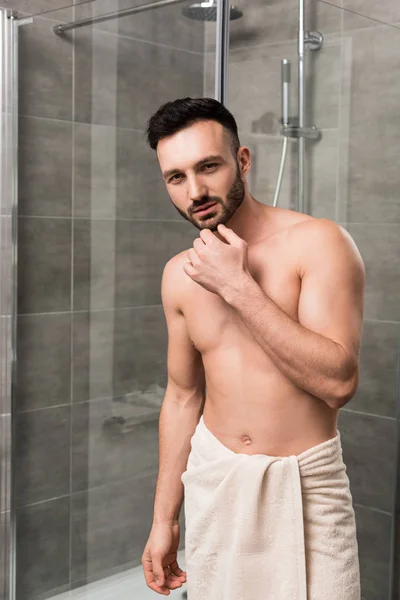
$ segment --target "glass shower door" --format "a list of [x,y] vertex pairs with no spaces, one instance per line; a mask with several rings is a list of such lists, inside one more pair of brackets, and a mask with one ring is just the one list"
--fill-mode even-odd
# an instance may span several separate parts
[[[215,65],[207,57],[216,50],[203,22],[190,20],[181,13],[185,2],[133,13],[128,12],[143,3],[132,0],[96,0],[35,15],[32,23],[19,27],[19,133],[17,377],[15,412],[15,508],[17,529],[16,598],[22,600],[56,597],[87,584],[96,596],[103,587],[112,597],[126,585],[127,593],[139,600],[155,593],[146,588],[140,566],[142,552],[150,530],[158,462],[158,416],[166,385],[167,336],[160,294],[162,268],[170,257],[191,245],[197,232],[177,214],[167,195],[155,155],[146,142],[147,119],[163,102],[186,96],[204,96],[204,81],[214,81]],[[98,18],[123,10],[121,18]],[[74,22],[82,27],[62,27]],[[184,526],[182,516],[182,551]]]
[[[307,140],[305,170],[306,203],[304,212],[318,218],[323,217],[336,221],[348,230],[361,252],[366,268],[366,283],[364,325],[360,361],[361,376],[357,394],[340,412],[339,424],[357,519],[363,600],[391,600],[394,582],[394,528],[396,521],[394,499],[397,477],[398,442],[396,420],[399,405],[398,372],[400,328],[400,211],[399,206],[400,174],[399,170],[400,136],[398,109],[400,61],[400,14],[398,2],[368,3],[345,0],[339,5],[318,1],[306,3],[306,31],[320,31],[324,38],[322,48],[314,52],[306,49],[306,127],[316,126],[323,134],[319,141]],[[297,116],[297,60],[298,0],[279,2],[250,2],[243,5],[245,18],[232,23],[230,29],[229,82],[228,107],[238,119],[240,139],[253,151],[250,191],[259,201],[272,205],[282,152],[281,117],[281,59],[292,60],[291,117]],[[297,161],[297,140],[289,140],[289,150],[278,207],[296,210]]]

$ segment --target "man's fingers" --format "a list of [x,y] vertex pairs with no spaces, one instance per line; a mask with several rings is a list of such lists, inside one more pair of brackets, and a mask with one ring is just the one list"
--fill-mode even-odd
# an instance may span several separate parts
[[186,578],[186,572],[183,571],[179,566],[176,560],[170,565],[170,566],[173,573],[179,577],[180,579],[185,578]]
[[165,567],[162,566],[163,557],[152,554],[154,555],[150,558],[149,556],[143,556],[142,561],[144,574],[147,586],[154,591],[163,595],[169,595],[170,591],[182,586],[182,585],[186,580],[186,574],[179,567],[176,560],[169,565]]

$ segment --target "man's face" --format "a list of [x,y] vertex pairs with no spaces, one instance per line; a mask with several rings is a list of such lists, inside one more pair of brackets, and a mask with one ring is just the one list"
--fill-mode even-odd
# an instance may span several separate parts
[[[157,148],[157,154],[170,199],[181,215],[199,229],[207,228],[216,232],[218,224],[226,224],[244,199],[245,185],[241,177],[238,163],[231,150],[230,141],[224,132],[222,125],[214,121],[202,121],[159,141]],[[206,213],[195,211],[209,203],[215,203]]]

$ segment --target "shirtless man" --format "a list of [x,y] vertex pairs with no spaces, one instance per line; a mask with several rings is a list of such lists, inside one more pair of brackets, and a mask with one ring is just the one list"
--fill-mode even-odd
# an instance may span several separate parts
[[168,330],[168,383],[159,421],[159,472],[155,497],[153,525],[141,559],[147,586],[165,596],[187,580],[176,561],[180,535],[178,518],[184,497],[181,475],[185,471],[192,437],[201,414],[208,429],[226,446],[235,452],[279,456],[296,455],[335,436],[339,409],[353,397],[358,385],[360,340],[362,332],[365,271],[359,251],[348,232],[332,221],[262,204],[249,193],[247,181],[251,159],[249,148],[240,145],[234,117],[216,100],[185,98],[163,106],[149,121],[148,139],[157,156],[169,196],[179,213],[201,231],[191,247],[167,261],[162,278],[162,299]]

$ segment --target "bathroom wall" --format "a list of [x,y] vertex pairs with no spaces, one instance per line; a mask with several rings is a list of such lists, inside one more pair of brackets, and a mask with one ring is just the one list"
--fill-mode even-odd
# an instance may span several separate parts
[[[400,330],[400,172],[398,168],[400,149],[400,123],[398,117],[400,58],[400,9],[397,0],[382,3],[348,0],[331,4],[312,0],[306,6],[307,30],[320,30],[324,37],[323,50],[307,54],[308,123],[322,130],[322,141],[308,143],[305,212],[337,221],[350,232],[362,255],[366,268],[365,316],[361,352],[361,378],[356,396],[340,413],[339,423],[357,519],[363,593],[363,600],[385,600],[389,598],[391,531],[393,519],[393,497],[396,478],[395,462],[397,453],[396,420],[399,392],[397,384]],[[236,5],[244,11],[243,19],[231,23],[228,107],[237,118],[242,142],[252,149],[253,161],[250,188],[257,200],[272,204],[281,154],[282,140],[278,130],[281,111],[280,75],[281,58],[291,58],[293,82],[292,115],[297,114],[296,69],[298,2],[294,0],[270,1],[242,0]],[[295,210],[296,170],[296,142],[291,141],[279,206]],[[207,55],[207,64],[211,70],[214,54],[211,48]]]
[[19,182],[18,359],[16,438],[17,569],[17,600],[45,598],[139,563],[151,525],[158,460],[158,414],[166,383],[166,329],[160,295],[161,272],[168,258],[191,245],[197,231],[180,217],[168,198],[153,151],[147,147],[144,132],[148,118],[165,101],[183,96],[203,95],[204,25],[181,18],[180,7],[166,8],[77,30],[60,38],[52,30],[55,24],[134,6],[135,2],[104,0],[65,8],[66,1],[6,1],[7,8],[42,11],[63,7],[59,12],[47,12],[20,29],[19,84]]

